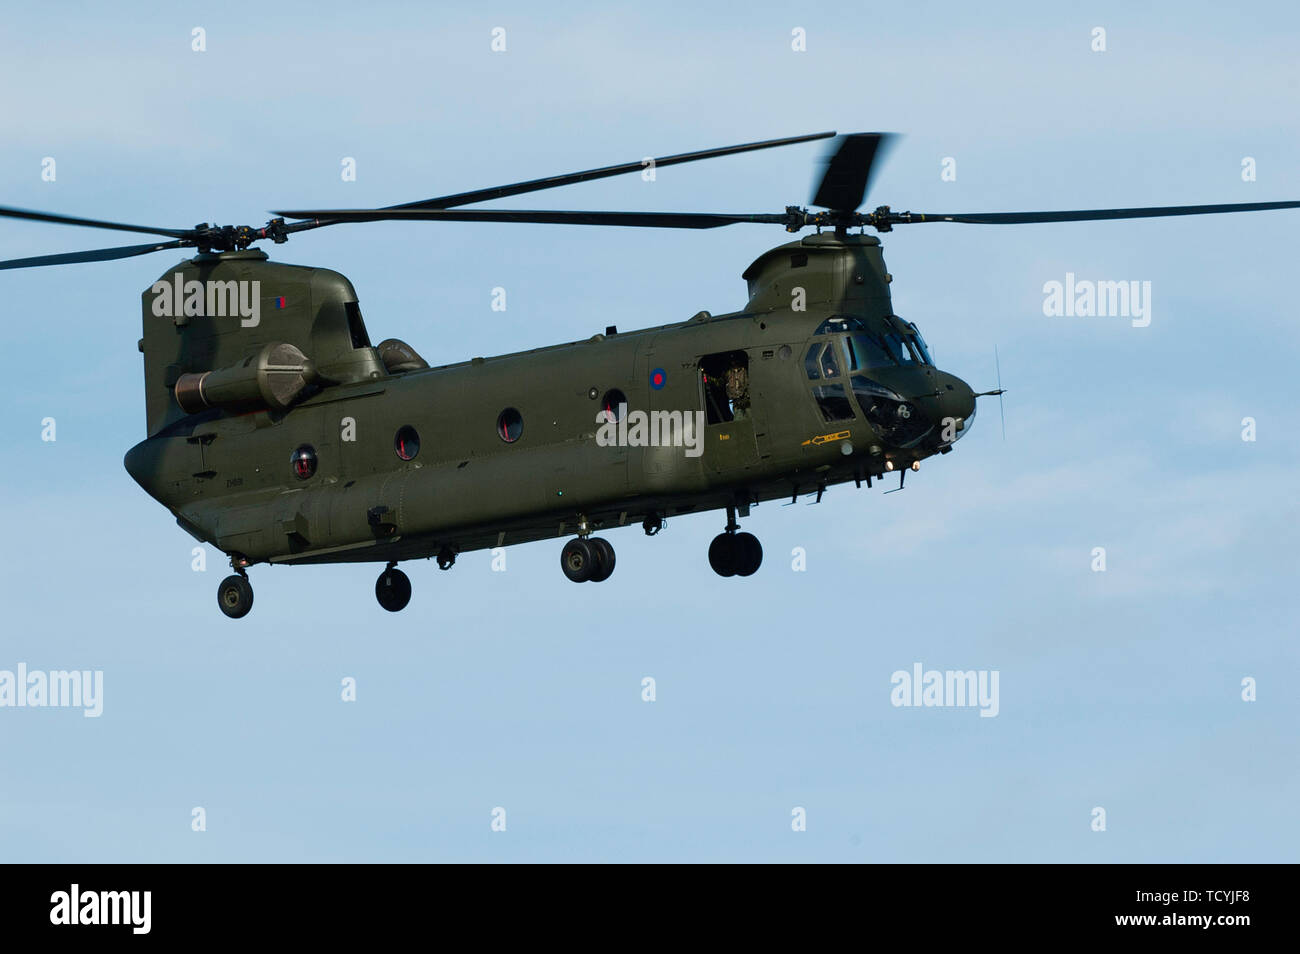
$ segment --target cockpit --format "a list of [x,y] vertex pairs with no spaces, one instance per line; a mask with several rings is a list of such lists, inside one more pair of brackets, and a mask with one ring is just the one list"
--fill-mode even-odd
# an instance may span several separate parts
[[927,346],[916,325],[891,315],[868,319],[855,316],[835,316],[821,323],[806,353],[804,364],[813,397],[826,423],[851,422],[860,414],[887,443],[900,447],[912,447],[952,418],[954,435],[937,438],[943,446],[960,436],[973,413],[974,400],[969,388],[957,378],[935,369]]

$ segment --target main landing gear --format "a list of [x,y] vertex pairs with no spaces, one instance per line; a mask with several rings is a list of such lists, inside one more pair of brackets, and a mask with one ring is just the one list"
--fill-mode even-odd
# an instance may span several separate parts
[[708,556],[710,565],[717,574],[724,577],[739,576],[750,576],[758,570],[762,561],[763,553],[761,544],[755,536],[747,532],[738,532],[739,526],[736,520],[735,508],[728,506],[728,522],[724,532],[715,537],[709,547]]
[[605,539],[596,537],[580,537],[568,541],[563,548],[561,554],[561,566],[566,577],[573,582],[603,582],[612,574],[616,561],[614,549]]
[[251,585],[245,575],[232,575],[225,578],[218,587],[218,603],[221,610],[226,616],[234,619],[243,618],[251,609],[254,596]]
[[376,581],[375,589],[376,597],[381,607],[390,612],[397,612],[405,608],[411,598],[412,590],[411,582],[405,573],[397,569],[395,562],[390,562]]
[[223,579],[218,588],[217,597],[219,607],[225,616],[234,619],[242,618],[251,610],[254,594],[245,569],[248,561],[236,553],[229,558],[235,573]]

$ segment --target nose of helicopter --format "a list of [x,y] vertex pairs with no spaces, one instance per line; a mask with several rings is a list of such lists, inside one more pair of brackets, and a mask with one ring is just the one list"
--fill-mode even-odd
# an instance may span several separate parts
[[937,401],[937,422],[945,444],[951,443],[965,435],[969,430],[976,413],[976,396],[971,387],[961,379],[945,372],[938,372]]

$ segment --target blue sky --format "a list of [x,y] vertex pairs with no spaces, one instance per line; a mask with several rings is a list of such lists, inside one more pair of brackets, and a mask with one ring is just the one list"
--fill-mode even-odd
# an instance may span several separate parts
[[[705,563],[718,516],[677,518],[654,540],[632,529],[611,534],[619,568],[606,584],[574,586],[560,576],[557,541],[510,549],[504,575],[478,552],[446,573],[412,564],[413,602],[394,617],[373,601],[374,566],[255,569],[256,608],[236,624],[215,608],[220,554],[193,573],[190,540],[125,474],[120,458],[143,435],[139,294],[176,261],[168,253],[116,263],[4,272],[0,497],[6,547],[0,668],[103,669],[105,713],[0,708],[0,859],[8,861],[1293,861],[1297,858],[1296,437],[1295,235],[1300,211],[1249,215],[1017,227],[920,225],[883,236],[897,312],[921,325],[940,367],[991,389],[996,347],[1006,388],[1006,440],[989,403],[955,453],[927,463],[900,494],[833,488],[819,506],[763,504],[746,523],[767,551],[756,577],[720,581]],[[206,221],[260,224],[275,207],[387,204],[654,155],[827,129],[903,132],[868,200],[933,213],[1300,199],[1295,8],[1267,2],[1238,17],[1208,4],[843,7],[753,3],[742,17],[693,5],[641,7],[491,5],[458,15],[415,4],[236,4],[16,9],[0,30],[0,105],[5,116],[1,204],[178,227]],[[428,223],[343,226],[297,237],[273,257],[340,269],[356,284],[372,338],[403,337],[434,364],[741,308],[744,267],[785,234],[755,225],[701,233]],[[502,206],[768,212],[807,200],[820,147],[810,144],[508,199]],[[919,661],[927,668],[1000,671],[1000,712],[891,706],[890,675]],[[1043,283],[1078,278],[1152,282],[1152,323],[1043,316]],[[132,242],[128,235],[0,221],[1,258]],[[357,159],[357,182],[340,181],[342,157]],[[489,50],[494,26],[506,27],[507,52]],[[357,702],[340,701],[342,678],[357,679]],[[507,312],[489,308],[495,286],[508,289]],[[57,442],[41,441],[42,418],[57,419]],[[791,831],[792,807],[807,809],[807,831]],[[489,830],[494,807],[507,809],[507,831]],[[1258,680],[1258,701],[1240,699],[1244,677]],[[1107,571],[1091,571],[1093,547],[1106,548]],[[1093,807],[1106,808],[1107,831],[1091,831]],[[206,809],[207,831],[190,830],[193,807]],[[1241,440],[1242,418],[1256,418],[1257,441]],[[790,50],[793,28],[807,31],[807,52]],[[1106,28],[1106,52],[1089,49],[1095,26]],[[193,27],[205,28],[207,52],[191,51]],[[942,158],[956,159],[956,181],[940,180]],[[641,701],[644,676],[656,679],[657,701]],[[41,181],[42,158],[56,159],[57,180]],[[1257,180],[1241,181],[1242,158],[1255,158]]]

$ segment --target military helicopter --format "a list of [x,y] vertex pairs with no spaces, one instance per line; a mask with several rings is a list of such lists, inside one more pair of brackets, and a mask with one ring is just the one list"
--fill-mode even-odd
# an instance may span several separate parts
[[[245,617],[254,602],[247,571],[254,564],[384,563],[374,591],[382,608],[396,613],[408,604],[412,585],[397,563],[433,557],[445,571],[465,552],[558,537],[562,572],[572,582],[603,582],[615,571],[615,550],[599,533],[635,523],[654,536],[671,516],[724,510],[726,523],[707,550],[711,568],[722,577],[750,576],[764,556],[759,540],[738,525],[759,502],[823,493],[832,485],[904,476],[969,433],[981,393],[934,365],[918,326],[894,313],[878,232],[917,223],[1024,224],[1297,208],[1296,201],[1073,211],[949,214],[859,210],[888,134],[858,132],[835,140],[810,204],[770,214],[464,209],[466,205],[643,170],[643,160],[375,209],[279,211],[262,227],[208,225],[169,229],[0,207],[0,216],[161,236],[152,243],[3,261],[0,269],[112,260],[172,249],[198,249],[142,293],[144,385],[148,436],[124,455],[127,472],[193,536],[228,554],[233,571],[218,587],[218,606],[230,618]],[[352,284],[338,271],[271,262],[253,243],[343,223],[414,220],[704,229],[758,222],[815,233],[761,253],[743,273],[749,298],[742,309],[628,332],[612,327],[581,341],[431,368],[407,343],[391,338],[372,345]],[[834,137],[826,132],[673,155],[652,160],[661,167]]]

